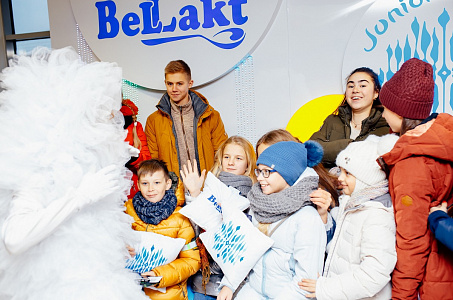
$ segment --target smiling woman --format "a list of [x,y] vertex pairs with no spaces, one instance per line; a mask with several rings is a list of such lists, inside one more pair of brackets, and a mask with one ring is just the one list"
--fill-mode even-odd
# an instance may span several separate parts
[[369,68],[365,67],[361,67],[353,71],[348,77],[346,81],[346,87],[343,101],[333,114],[327,117],[319,131],[316,132],[309,138],[318,142],[322,145],[324,150],[323,165],[328,168],[334,167],[336,157],[341,150],[345,149],[348,144],[355,141],[361,141],[371,134],[381,136],[389,133],[389,126],[382,116],[383,108],[379,100],[379,94],[381,87],[377,74]]

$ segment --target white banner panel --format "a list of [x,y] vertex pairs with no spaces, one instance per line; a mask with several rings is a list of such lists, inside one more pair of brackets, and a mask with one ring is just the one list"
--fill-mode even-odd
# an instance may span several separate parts
[[229,72],[254,50],[272,25],[282,0],[232,0],[226,1],[204,0],[107,0],[103,1],[89,0],[71,0],[72,11],[84,37],[97,57],[103,61],[117,62],[123,69],[123,77],[139,85],[154,89],[165,89],[163,71],[169,60],[182,59],[188,63],[192,70],[196,85],[200,85],[213,81]]

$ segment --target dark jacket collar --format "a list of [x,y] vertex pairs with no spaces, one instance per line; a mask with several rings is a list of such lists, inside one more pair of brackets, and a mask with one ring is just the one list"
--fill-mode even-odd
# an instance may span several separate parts
[[[361,132],[366,132],[373,128],[378,128],[388,126],[388,125],[384,118],[382,118],[383,107],[373,107],[370,112],[370,115],[364,121]],[[351,120],[352,116],[352,109],[348,106],[340,106],[338,109],[338,115],[345,124],[349,124]]]
[[[197,120],[204,112],[205,112],[209,105],[209,104],[206,98],[202,95],[191,90],[189,90],[189,94],[191,98],[194,111],[194,115]],[[166,92],[162,97],[159,102],[156,106],[156,108],[167,114],[171,117],[171,105],[170,101],[171,101],[169,96]]]

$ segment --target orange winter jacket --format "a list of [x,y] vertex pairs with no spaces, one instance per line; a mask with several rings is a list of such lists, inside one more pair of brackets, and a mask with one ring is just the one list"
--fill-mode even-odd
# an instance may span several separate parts
[[453,254],[448,248],[436,240],[428,225],[429,208],[439,205],[442,201],[447,201],[449,205],[453,204],[453,116],[446,114],[439,114],[436,118],[409,131],[400,137],[393,149],[382,157],[386,165],[390,168],[389,189],[392,199],[395,213],[397,262],[392,277],[392,299],[418,299],[418,294],[422,300],[440,300],[453,299]]
[[[153,269],[156,276],[162,276],[160,283],[155,287],[160,288],[166,287],[166,293],[162,293],[153,289],[145,288],[145,292],[152,300],[179,300],[188,299],[187,288],[187,279],[199,270],[201,263],[198,248],[193,248],[189,250],[183,250],[174,261],[166,265],[160,266]],[[186,244],[191,242],[195,235],[189,220],[178,212],[182,208],[178,206],[170,217],[161,221],[158,225],[147,224],[140,219],[135,211],[132,202],[132,198],[125,203],[126,209],[126,213],[133,217],[132,229],[139,231],[145,231],[160,234],[174,238],[182,238],[186,240]]]
[[[179,178],[178,188],[175,193],[178,199],[178,205],[184,205],[184,190],[180,175],[179,176],[180,166],[177,140],[175,137],[175,131],[171,114],[171,109],[170,98],[165,92],[157,106],[157,111],[153,113],[148,117],[145,128],[145,132],[149,149],[152,157],[160,159],[167,163],[168,170],[177,174]],[[199,170],[210,170],[214,163],[214,157],[215,153],[220,146],[228,137],[225,131],[223,123],[219,113],[211,107],[205,97],[196,91],[190,90],[189,94],[192,100],[195,118],[194,123],[194,129],[195,149]]]

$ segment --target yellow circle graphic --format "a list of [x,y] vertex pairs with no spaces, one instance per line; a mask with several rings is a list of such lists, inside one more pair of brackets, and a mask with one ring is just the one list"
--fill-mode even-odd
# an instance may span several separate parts
[[303,142],[309,139],[312,134],[320,129],[325,119],[328,115],[332,114],[344,98],[344,94],[334,94],[318,97],[308,102],[297,110],[288,122],[286,129],[294,136]]

